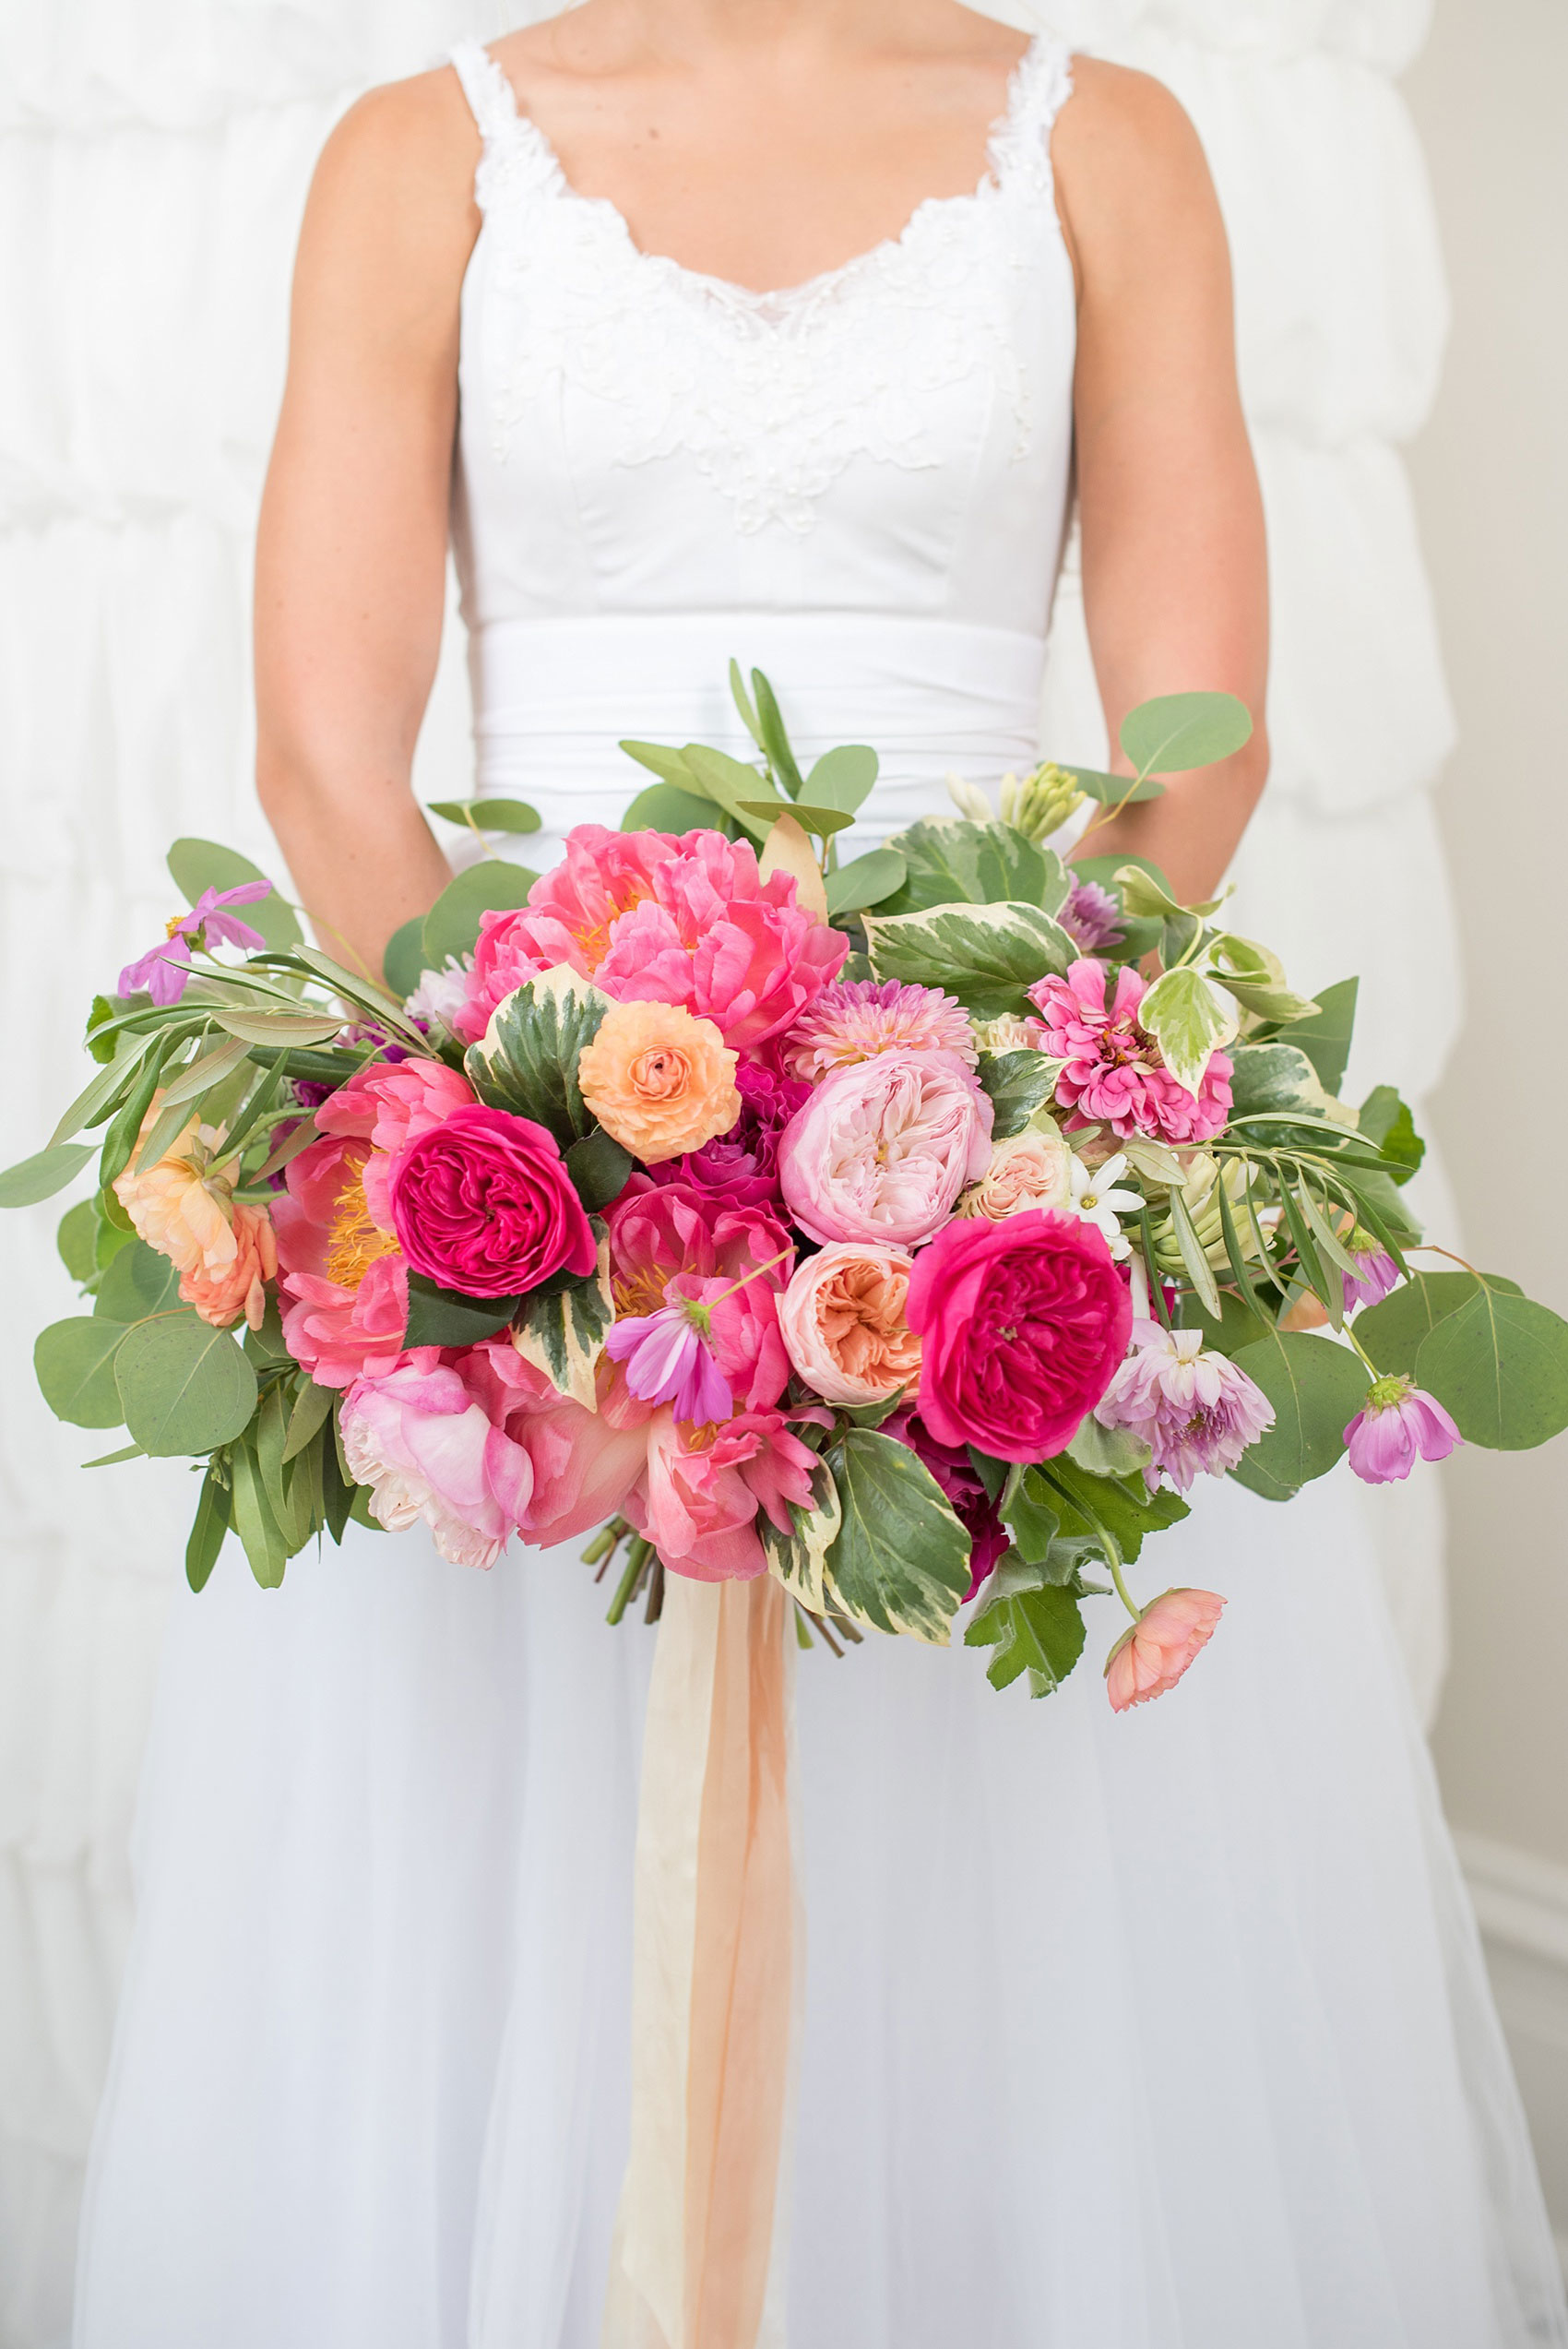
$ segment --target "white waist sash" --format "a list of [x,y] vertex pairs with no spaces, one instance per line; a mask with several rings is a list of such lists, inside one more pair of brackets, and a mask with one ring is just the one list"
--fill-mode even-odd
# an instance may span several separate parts
[[767,673],[802,762],[843,742],[870,742],[882,756],[882,780],[850,845],[865,846],[924,815],[951,812],[944,780],[950,770],[986,782],[1037,758],[1045,642],[1033,635],[944,620],[845,614],[781,614],[749,611],[493,623],[475,629],[471,648],[479,793],[521,797],[539,808],[545,832],[530,845],[530,863],[552,862],[561,837],[576,823],[617,824],[627,803],[650,778],[616,747],[624,737],[673,745],[700,740],[749,758],[755,754],[730,696],[729,661]]

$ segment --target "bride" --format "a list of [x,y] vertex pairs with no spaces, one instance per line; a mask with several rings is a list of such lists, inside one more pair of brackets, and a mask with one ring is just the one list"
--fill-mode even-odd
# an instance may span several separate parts
[[[361,102],[319,166],[300,250],[289,384],[263,514],[256,604],[260,789],[320,934],[370,960],[447,878],[409,780],[438,645],[450,531],[470,631],[481,790],[520,793],[543,811],[542,865],[576,821],[615,823],[641,780],[614,746],[626,733],[743,744],[725,686],[730,656],[769,672],[804,750],[865,738],[885,754],[865,837],[944,811],[946,769],[984,784],[1033,762],[1045,639],[1071,495],[1081,509],[1086,605],[1106,715],[1188,686],[1264,700],[1267,616],[1260,507],[1234,382],[1228,255],[1196,137],[1160,87],[938,0],[593,0]],[[990,1690],[980,1656],[889,1640],[801,1659],[798,1695],[809,1951],[786,2316],[764,2338],[819,2349],[1562,2349],[1568,2329],[1523,2126],[1356,1498],[1342,1472],[1285,1510],[1216,1485],[1161,1556],[1230,1600],[1224,1628],[1175,1700],[1118,1721],[1090,1668],[1041,1706]],[[599,2340],[630,2100],[630,1906],[640,1729],[654,1632],[603,1623],[604,1594],[572,1551],[512,1555],[487,1577],[444,1566],[422,1536],[351,1533],[342,1552],[299,1559],[274,1597],[232,1561],[175,1615],[142,1802],[139,1921],[84,2216],[79,2349],[587,2349]],[[1100,845],[1155,856],[1191,899],[1222,876],[1265,776],[1263,726],[1247,751],[1122,817]]]

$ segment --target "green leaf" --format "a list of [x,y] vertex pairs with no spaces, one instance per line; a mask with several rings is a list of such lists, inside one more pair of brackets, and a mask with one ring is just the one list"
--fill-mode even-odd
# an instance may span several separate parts
[[1133,913],[1190,924],[1189,944],[1195,937],[1198,925],[1193,917],[1216,912],[1222,900],[1208,900],[1191,907],[1182,907],[1172,895],[1170,883],[1161,871],[1146,860],[1134,858],[1118,862],[1113,878],[1125,908]]
[[99,1122],[131,1084],[146,1055],[154,1049],[160,1040],[158,1031],[135,1039],[108,1067],[102,1067],[64,1113],[49,1140],[51,1149],[66,1141],[78,1131]]
[[1027,1130],[1035,1113],[1052,1104],[1060,1063],[1039,1052],[1026,1049],[997,1054],[980,1053],[977,1074],[993,1106],[992,1139],[999,1141],[1017,1137]]
[[95,1469],[108,1465],[122,1464],[133,1459],[147,1457],[139,1444],[133,1443],[83,1463],[83,1469]]
[[746,729],[760,750],[766,754],[766,747],[757,713],[746,688],[739,662],[731,656],[729,665],[729,676],[732,699]]
[[[626,738],[618,744],[622,751],[663,780],[706,798],[707,794],[688,766],[683,751],[676,748]],[[755,780],[755,769],[747,769],[751,773]]]
[[463,829],[517,835],[531,834],[540,829],[541,819],[537,810],[524,802],[499,797],[425,803],[431,812]]
[[69,1424],[90,1428],[116,1427],[123,1424],[124,1414],[114,1377],[114,1356],[126,1333],[123,1327],[96,1318],[70,1318],[49,1326],[37,1337],[33,1355],[35,1373],[43,1399],[55,1416]]
[[[105,1132],[98,1175],[100,1190],[107,1190],[126,1168],[137,1146],[142,1125],[151,1107],[163,1066],[177,1047],[172,1036],[163,1036],[148,1057]],[[179,1119],[183,1125],[191,1114],[187,1112]],[[178,1109],[170,1115],[180,1116]]]
[[[1067,1447],[1067,1457],[1087,1473],[1095,1476],[1120,1480],[1141,1474],[1152,1459],[1152,1447],[1128,1427],[1104,1427],[1091,1412],[1086,1417]],[[1244,1317],[1253,1336],[1258,1325],[1253,1317]]]
[[1253,736],[1252,714],[1239,698],[1227,693],[1191,692],[1158,697],[1129,711],[1120,729],[1121,747],[1141,774],[1183,772],[1213,765],[1238,753]]
[[687,769],[698,787],[758,841],[765,841],[771,824],[779,815],[795,812],[790,799],[768,793],[755,769],[707,745],[686,745],[682,754]]
[[1353,977],[1316,993],[1317,1011],[1313,1016],[1294,1024],[1290,1042],[1311,1059],[1325,1092],[1336,1097],[1343,1083],[1353,1036],[1359,992],[1359,980]]
[[410,1312],[403,1343],[409,1348],[423,1346],[461,1347],[476,1343],[505,1328],[524,1300],[519,1296],[491,1300],[472,1299],[441,1287],[411,1270],[409,1277]]
[[1010,1480],[1002,1505],[1002,1516],[1011,1533],[1018,1554],[1028,1565],[1044,1564],[1061,1528],[1060,1510],[1052,1505],[1055,1496],[1035,1470],[1026,1470]]
[[148,1244],[137,1239],[118,1252],[103,1273],[95,1300],[95,1317],[128,1327],[179,1305],[179,1268]]
[[56,1233],[56,1249],[71,1278],[85,1288],[95,1283],[101,1270],[98,1254],[100,1237],[104,1229],[95,1198],[88,1198],[68,1209],[61,1221]]
[[334,1390],[316,1384],[303,1372],[288,1424],[282,1456],[284,1463],[292,1461],[312,1443],[331,1414],[337,1399]]
[[518,1353],[549,1378],[557,1390],[591,1412],[597,1409],[596,1375],[605,1341],[615,1317],[610,1284],[609,1239],[604,1226],[594,1226],[600,1236],[599,1262],[594,1275],[573,1281],[552,1293],[541,1289],[522,1299],[513,1340]]
[[145,1321],[125,1333],[115,1356],[115,1373],[125,1424],[131,1436],[152,1456],[201,1455],[237,1439],[248,1426],[256,1406],[257,1384],[254,1367],[230,1332],[211,1328],[193,1314]]
[[996,1572],[997,1594],[969,1625],[965,1634],[966,1645],[995,1647],[998,1651],[986,1672],[991,1684],[1000,1691],[1028,1673],[1031,1698],[1041,1698],[1056,1691],[1080,1661],[1087,1637],[1079,1600],[1071,1589],[1056,1585],[1015,1590],[1005,1562]]
[[[1436,1273],[1414,1272],[1383,1302],[1361,1312],[1356,1321],[1356,1335],[1382,1373],[1413,1376],[1419,1349],[1434,1328],[1481,1294],[1482,1282],[1467,1270]],[[1506,1294],[1522,1294],[1515,1284],[1488,1274],[1486,1283]]]
[[282,1381],[274,1381],[262,1398],[254,1428],[254,1441],[262,1481],[275,1521],[286,1536],[289,1514],[283,1457],[291,1409]]
[[608,997],[567,968],[539,975],[517,989],[498,1007],[483,1039],[469,1047],[463,1065],[482,1102],[530,1119],[548,1129],[563,1148],[595,1132],[598,1124],[583,1101],[576,1076],[581,1052],[596,1034],[609,1007]]
[[825,1580],[826,1558],[841,1531],[842,1514],[837,1487],[826,1463],[818,1461],[812,1472],[812,1503],[808,1509],[787,1504],[791,1521],[791,1533],[782,1536],[765,1511],[759,1510],[756,1522],[770,1573],[813,1615],[820,1616],[829,1610]]
[[1134,775],[1121,775],[1071,765],[1063,767],[1062,771],[1071,777],[1082,792],[1100,804],[1114,807],[1146,803],[1165,795],[1166,786],[1150,777],[1139,781]]
[[762,747],[776,775],[791,797],[798,797],[802,789],[802,778],[774,689],[766,674],[754,667],[752,674],[757,724]]
[[590,1134],[572,1143],[565,1151],[565,1167],[584,1208],[591,1214],[612,1203],[619,1196],[636,1167],[634,1156],[601,1127],[596,1127]]
[[114,1056],[115,1032],[101,1032],[122,1013],[126,999],[94,996],[89,1011],[84,1040],[90,1055],[101,1065],[108,1065]]
[[1232,1116],[1296,1110],[1317,1115],[1324,1114],[1327,1097],[1314,1063],[1292,1036],[1291,1042],[1236,1045],[1232,1052]]
[[0,1208],[19,1208],[41,1202],[63,1189],[96,1153],[97,1144],[56,1144],[0,1173]]
[[188,1067],[175,1077],[165,1090],[161,1107],[167,1109],[195,1101],[216,1089],[246,1060],[248,1048],[243,1040],[235,1040],[202,1053]]
[[423,948],[424,916],[418,916],[405,923],[394,933],[387,945],[383,958],[383,974],[389,989],[402,1002],[416,990],[428,965]]
[[221,1550],[231,1521],[231,1496],[228,1489],[220,1484],[211,1468],[203,1481],[196,1510],[185,1551],[186,1580],[193,1592],[199,1593],[206,1586]]
[[790,815],[808,832],[825,839],[850,827],[854,820],[852,816],[842,811],[804,804],[787,805],[768,800],[742,803],[742,813],[776,819],[778,814]]
[[1166,971],[1146,992],[1138,1011],[1139,1023],[1156,1037],[1168,1068],[1180,1083],[1195,1095],[1214,1051],[1235,1036],[1237,1024],[1208,981],[1199,972],[1190,968]]
[[852,1619],[883,1631],[906,1633],[935,1645],[948,1644],[951,1618],[967,1595],[970,1578],[969,1538],[932,1476],[909,1446],[875,1431],[850,1428],[831,1443],[826,1457],[838,1492],[842,1523],[826,1559],[825,1586],[829,1603]]
[[323,1511],[327,1530],[336,1544],[340,1545],[344,1531],[351,1514],[359,1489],[348,1475],[343,1464],[338,1425],[335,1420],[324,1433],[322,1441]]
[[1276,1424],[1246,1452],[1233,1474],[1243,1485],[1265,1497],[1283,1500],[1333,1468],[1345,1450],[1343,1430],[1363,1406],[1370,1377],[1363,1364],[1346,1347],[1324,1336],[1277,1331],[1235,1353],[1235,1365],[1253,1379],[1276,1411]]
[[1123,1564],[1136,1563],[1145,1540],[1184,1520],[1191,1514],[1189,1505],[1175,1493],[1163,1488],[1149,1493],[1141,1475],[1109,1476],[1090,1472],[1065,1454],[1055,1457],[1036,1473],[1051,1491],[1061,1516],[1060,1538],[1078,1544],[1086,1555],[1107,1558],[1103,1535],[1109,1534]]
[[878,979],[896,979],[940,988],[956,996],[974,1015],[983,1019],[1031,1011],[1028,989],[1049,972],[1063,972],[1078,952],[1072,940],[1050,916],[1025,903],[949,904],[902,915],[867,914],[864,924],[871,963]]
[[716,829],[724,820],[721,810],[707,796],[675,783],[659,782],[638,793],[625,811],[620,827],[624,833],[650,829],[670,835],[682,836],[694,829]]
[[243,1544],[255,1580],[262,1588],[279,1588],[283,1580],[288,1554],[283,1538],[268,1502],[256,1457],[247,1446],[236,1446],[230,1459],[233,1523]]
[[426,968],[442,969],[449,958],[461,958],[473,952],[482,915],[491,911],[514,910],[524,906],[538,875],[528,868],[503,859],[487,856],[457,875],[437,899],[423,920],[422,950]]
[[283,1336],[279,1294],[273,1290],[267,1294],[261,1326],[255,1329],[245,1328],[243,1338],[244,1352],[258,1372],[280,1368],[291,1374],[296,1366]]
[[906,884],[884,910],[897,915],[962,903],[983,905],[1015,901],[1053,914],[1064,901],[1071,885],[1062,860],[1009,825],[961,819],[921,820],[897,836],[893,844],[904,854],[907,869]]
[[903,886],[907,870],[906,861],[900,851],[887,846],[865,853],[826,876],[826,898],[830,919],[859,912],[883,902]]
[[1213,1269],[1208,1264],[1203,1245],[1195,1230],[1182,1191],[1173,1187],[1169,1194],[1169,1207],[1172,1226],[1184,1269],[1199,1299],[1209,1314],[1218,1316],[1220,1309],[1219,1294]]
[[[192,908],[207,888],[221,891],[268,877],[249,860],[223,844],[185,837],[173,842],[165,860],[172,876]],[[265,938],[269,948],[281,951],[299,944],[303,935],[294,910],[273,885],[268,897],[233,910],[237,916]]]
[[815,762],[801,789],[802,796],[814,806],[837,808],[853,816],[868,798],[877,780],[880,761],[874,749],[865,745],[845,745],[828,751]]
[[1422,1342],[1416,1357],[1415,1382],[1443,1404],[1467,1441],[1488,1449],[1524,1451],[1544,1444],[1568,1427],[1568,1323],[1535,1301],[1484,1283],[1478,1294],[1438,1324]]
[[1394,1088],[1385,1086],[1374,1089],[1358,1113],[1359,1132],[1375,1146],[1396,1184],[1407,1183],[1421,1164],[1425,1155],[1425,1144],[1417,1132],[1411,1113]]
[[344,1015],[324,1011],[290,1012],[259,1008],[251,1009],[225,1005],[215,1006],[211,1015],[217,1026],[251,1045],[313,1045],[328,1043],[341,1032],[345,1023]]

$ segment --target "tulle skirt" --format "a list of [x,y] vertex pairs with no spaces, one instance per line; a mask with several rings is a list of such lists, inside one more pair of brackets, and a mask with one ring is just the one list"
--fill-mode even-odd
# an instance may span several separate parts
[[[1041,1703],[987,1687],[983,1655],[873,1639],[842,1660],[802,1654],[798,1687],[809,1943],[805,2032],[794,2134],[790,2349],[1509,2349],[1568,2336],[1523,2122],[1353,1488],[1342,1473],[1284,1510],[1220,1485],[1144,1562],[1160,1582],[1197,1582],[1229,1598],[1221,1630],[1176,1695],[1124,1719],[1110,1713],[1097,1663],[1116,1626],[1099,1602],[1087,1657],[1065,1690]],[[352,1533],[343,1552],[296,1560],[281,1594],[256,1591],[236,1556],[176,1611],[143,1797],[138,1929],[89,2186],[80,2273],[78,2349],[594,2349],[627,2130],[630,1900],[641,1714],[655,1631],[603,1623],[606,1594],[571,1551],[509,1556],[488,1577],[441,1564],[422,1538]]]

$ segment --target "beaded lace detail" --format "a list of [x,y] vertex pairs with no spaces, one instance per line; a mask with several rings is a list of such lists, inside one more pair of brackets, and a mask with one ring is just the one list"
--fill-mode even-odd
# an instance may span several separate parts
[[520,418],[553,381],[617,407],[616,461],[630,467],[684,452],[731,504],[738,531],[810,530],[816,502],[858,456],[914,470],[940,463],[941,392],[984,368],[1014,414],[1018,454],[1028,449],[1031,420],[1014,326],[1016,272],[1039,254],[1042,209],[1055,234],[1049,129],[1072,87],[1068,53],[1058,43],[1036,39],[1012,76],[1005,111],[990,136],[987,171],[974,192],[922,201],[899,235],[799,286],[759,293],[641,250],[615,205],[574,190],[544,133],[517,109],[507,77],[479,43],[465,43],[452,54],[485,141],[475,190],[494,248],[495,314],[483,329],[495,454],[503,460]]

